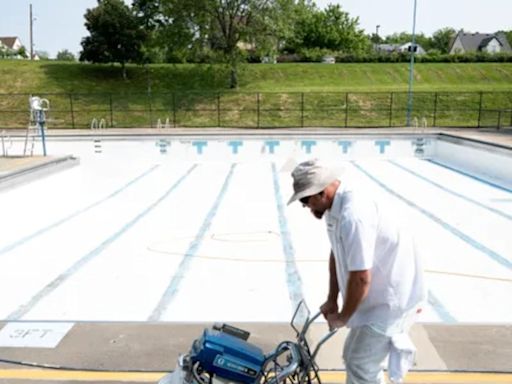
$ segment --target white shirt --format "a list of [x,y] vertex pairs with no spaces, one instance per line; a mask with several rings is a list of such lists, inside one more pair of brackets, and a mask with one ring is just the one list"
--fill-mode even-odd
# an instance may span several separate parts
[[368,294],[347,323],[347,327],[355,327],[367,325],[384,334],[390,335],[403,331],[407,317],[425,297],[421,264],[412,239],[404,230],[400,230],[389,214],[384,213],[381,207],[371,198],[362,194],[362,190],[355,192],[349,188],[343,187],[341,183],[336,193],[330,210],[325,215],[328,233],[335,260],[338,284],[341,296],[344,298],[350,271],[371,270],[371,282]]

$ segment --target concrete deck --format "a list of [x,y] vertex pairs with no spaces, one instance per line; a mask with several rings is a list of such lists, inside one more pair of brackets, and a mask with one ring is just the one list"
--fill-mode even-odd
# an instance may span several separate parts
[[[204,328],[212,324],[160,323],[77,323],[55,349],[30,348],[0,348],[1,360],[36,363],[43,367],[61,368],[60,377],[69,379],[69,369],[83,372],[81,376],[74,374],[75,379],[58,381],[64,383],[88,380],[84,372],[93,371],[115,372],[125,375],[121,382],[128,378],[134,382],[146,382],[147,377],[141,373],[153,372],[152,378],[158,378],[165,372],[173,369],[178,355],[188,351],[193,340],[199,336]],[[488,373],[487,378],[493,382],[509,382],[501,379],[512,380],[512,325],[466,325],[416,324],[411,331],[411,336],[418,349],[415,367],[409,376],[410,382],[440,382],[445,383],[460,382],[447,375],[443,380],[417,381],[418,379],[429,380],[424,372],[448,372],[457,373],[456,377],[461,378],[461,372],[475,372]],[[270,352],[282,340],[293,340],[294,336],[288,324],[236,323],[233,324],[251,332],[250,341],[262,348],[264,352]],[[347,330],[342,329],[329,341],[319,353],[318,362],[322,371],[342,370],[341,350]],[[34,380],[44,380],[44,372],[29,371],[29,367],[0,363],[0,382],[15,373],[28,382]],[[318,323],[312,327],[313,338],[317,340],[326,332],[326,324]],[[52,374],[54,379],[59,378],[59,370]],[[467,375],[463,382],[472,382]],[[96,382],[100,376],[96,376],[91,382]],[[22,367],[24,374],[20,373]]]

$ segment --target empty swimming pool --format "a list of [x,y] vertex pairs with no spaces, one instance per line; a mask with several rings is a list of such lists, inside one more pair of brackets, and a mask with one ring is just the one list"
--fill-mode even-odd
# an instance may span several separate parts
[[429,297],[421,321],[512,323],[512,243],[510,233],[512,218],[512,158],[506,149],[434,136],[417,137],[329,136],[300,136],[176,137],[166,136],[54,139],[46,143],[50,154],[73,154],[81,160],[79,165],[0,192],[1,221],[0,226],[0,320],[112,321],[288,321],[297,301],[304,298],[313,309],[324,302],[327,287],[329,244],[323,223],[314,219],[299,205],[285,206],[291,191],[290,170],[297,161],[316,156],[344,166],[346,178],[385,202],[414,233],[423,255],[429,286]]

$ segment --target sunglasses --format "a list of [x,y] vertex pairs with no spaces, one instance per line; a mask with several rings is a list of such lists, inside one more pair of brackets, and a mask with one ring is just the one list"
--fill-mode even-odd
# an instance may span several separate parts
[[303,206],[307,206],[311,197],[312,196],[307,196],[299,199],[300,203],[302,203]]
[[[309,195],[311,196],[306,196],[299,199],[300,203],[305,207],[309,205],[310,198],[315,195]],[[318,193],[318,195],[323,196],[324,192],[325,191],[322,191]]]

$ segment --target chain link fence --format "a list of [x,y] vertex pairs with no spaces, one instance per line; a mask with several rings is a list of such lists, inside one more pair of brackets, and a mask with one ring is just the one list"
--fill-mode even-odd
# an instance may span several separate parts
[[[170,127],[276,128],[281,127],[404,127],[406,123],[408,92],[170,92],[166,93],[97,94],[87,93],[39,93],[34,95],[50,100],[50,110],[47,116],[47,126],[51,129],[81,129],[90,128],[93,120],[104,120],[107,128],[157,128],[159,122],[167,121]],[[413,99],[412,119],[428,126],[443,127],[512,127],[512,92],[414,92]],[[26,128],[29,120],[28,94],[0,94],[0,128]]]

